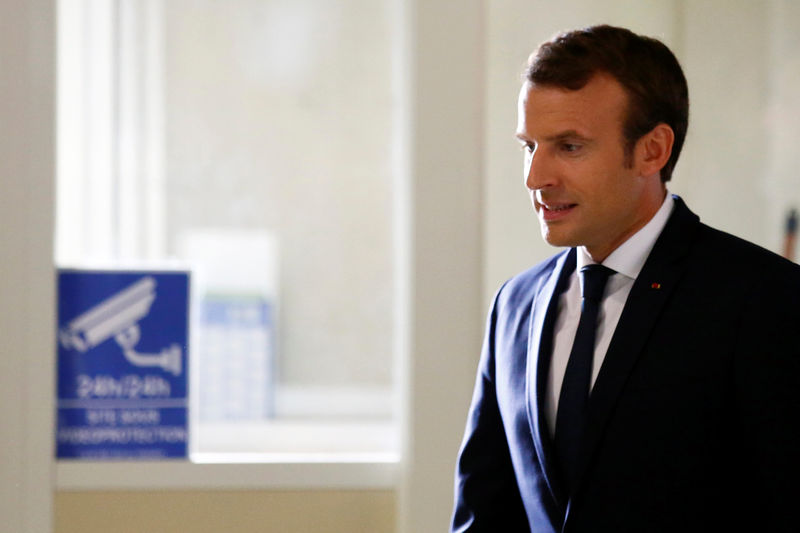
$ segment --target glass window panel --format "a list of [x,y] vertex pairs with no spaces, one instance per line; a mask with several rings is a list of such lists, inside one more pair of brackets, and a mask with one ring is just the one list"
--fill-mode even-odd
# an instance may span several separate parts
[[[190,265],[193,271],[193,345],[192,354],[194,410],[193,446],[194,452],[259,452],[396,451],[393,345],[393,270],[392,65],[390,3],[365,1],[163,0],[104,2],[85,0],[61,3],[61,84],[68,91],[60,94],[62,146],[59,174],[59,263],[80,264],[99,261],[111,265],[176,263]],[[86,103],[99,97],[103,108]]]

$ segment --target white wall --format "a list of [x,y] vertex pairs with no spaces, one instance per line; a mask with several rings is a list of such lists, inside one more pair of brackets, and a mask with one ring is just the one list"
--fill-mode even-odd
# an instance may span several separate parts
[[[764,245],[774,250],[781,249],[779,228],[784,225],[787,209],[791,207],[800,209],[800,171],[797,164],[798,150],[800,138],[800,3],[793,0],[773,0],[768,3],[767,16],[767,26],[763,34],[768,41],[768,54],[766,60],[768,67],[768,99],[763,119],[766,129],[766,163],[760,174],[764,177],[765,198],[768,203],[766,214],[768,235],[762,239]],[[739,73],[750,67],[745,63],[740,67]],[[799,260],[796,253],[794,259]]]
[[54,327],[53,215],[54,203],[54,4],[48,0],[6,0],[0,4],[0,121],[3,129],[0,144],[0,285],[0,451],[0,530],[18,533],[43,533],[51,530],[52,518],[53,413]]
[[738,1],[707,0],[685,3],[684,55],[683,60],[689,83],[692,106],[686,151],[679,166],[678,180],[685,184],[685,194],[692,206],[705,222],[778,252],[782,251],[782,233],[788,208],[800,206],[800,181],[796,161],[797,147],[800,142],[800,37],[800,5],[789,0]]
[[702,2],[685,2],[684,54],[681,58],[689,85],[691,105],[689,129],[685,149],[677,168],[674,182],[683,190],[688,204],[707,223],[763,245],[767,243],[771,220],[764,218],[770,209],[765,192],[764,170],[766,165],[768,138],[765,119],[769,82],[768,43],[769,1],[727,2],[723,0],[709,0]]

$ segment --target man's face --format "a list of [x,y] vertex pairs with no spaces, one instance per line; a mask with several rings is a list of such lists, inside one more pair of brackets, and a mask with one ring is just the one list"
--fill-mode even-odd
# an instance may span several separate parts
[[646,203],[645,188],[653,186],[653,182],[638,176],[635,161],[626,161],[625,146],[622,129],[628,98],[623,87],[608,75],[595,75],[582,89],[575,91],[549,86],[539,86],[527,83],[522,88],[519,98],[517,136],[525,149],[525,177],[533,205],[540,222],[543,239],[554,246],[584,246],[596,261],[601,261],[645,224],[654,213],[651,204]]

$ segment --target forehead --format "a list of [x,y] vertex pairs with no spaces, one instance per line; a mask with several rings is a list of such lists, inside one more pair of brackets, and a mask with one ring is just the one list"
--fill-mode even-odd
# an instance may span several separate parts
[[620,132],[627,105],[628,98],[623,86],[610,76],[599,74],[592,77],[583,88],[576,90],[547,85],[538,85],[527,82],[522,86],[519,97],[517,135],[526,137],[542,135],[556,135],[560,131],[573,130],[588,136],[594,136],[613,128]]

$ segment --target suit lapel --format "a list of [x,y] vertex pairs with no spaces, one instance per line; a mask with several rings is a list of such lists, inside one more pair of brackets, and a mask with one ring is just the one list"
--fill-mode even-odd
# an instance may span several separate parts
[[561,498],[560,485],[552,455],[552,444],[544,413],[547,381],[552,351],[553,331],[557,313],[559,295],[563,292],[576,265],[576,251],[572,248],[562,255],[557,261],[552,273],[537,292],[533,304],[529,334],[527,365],[526,395],[528,406],[528,415],[539,464],[554,500],[562,507],[567,503]]
[[699,218],[691,212],[679,198],[675,197],[675,208],[631,290],[591,394],[586,431],[583,444],[585,452],[581,454],[582,462],[579,467],[578,488],[591,461],[605,427],[629,376],[646,343],[652,329],[656,323],[664,305],[677,284],[686,267],[685,258],[699,224]]

